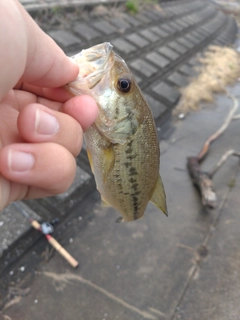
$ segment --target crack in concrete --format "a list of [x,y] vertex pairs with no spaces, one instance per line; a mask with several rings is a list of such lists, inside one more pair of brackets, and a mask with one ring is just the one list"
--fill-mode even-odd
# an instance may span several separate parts
[[[141,310],[134,306],[126,302],[120,298],[109,292],[105,289],[93,283],[89,280],[85,279],[81,276],[68,273],[59,274],[51,272],[42,272],[42,274],[58,282],[69,283],[71,279],[72,280],[78,281],[89,286],[90,287],[103,294],[112,300],[116,302],[126,308],[142,316],[143,318],[151,320],[157,320],[157,318],[149,312]],[[160,316],[160,314],[166,316],[166,315],[159,311],[155,309],[151,308],[148,309],[156,313],[156,310]]]
[[[174,320],[174,318],[180,305],[184,298],[190,285],[192,280],[194,280],[195,274],[199,271],[201,262],[203,259],[202,257],[201,260],[197,261],[193,265],[190,269],[188,273],[189,274],[185,285],[180,296],[172,315],[169,319]],[[207,246],[215,229],[220,218],[221,213],[224,206],[228,198],[230,192],[232,188],[230,187],[229,187],[224,195],[222,200],[219,206],[218,211],[214,220],[210,227],[205,239],[202,244],[203,246]],[[238,166],[235,173],[232,177],[236,177],[240,170],[239,166]]]

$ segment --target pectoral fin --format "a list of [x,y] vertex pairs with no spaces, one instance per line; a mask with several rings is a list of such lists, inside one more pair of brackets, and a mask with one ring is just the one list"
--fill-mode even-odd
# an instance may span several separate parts
[[92,156],[89,150],[87,148],[87,154],[89,161],[92,172],[94,175],[94,170],[93,165]]
[[[107,147],[105,147],[101,149],[101,151],[98,155],[98,157],[101,157],[101,168],[103,176],[103,182],[105,183],[109,174],[110,174],[113,169],[115,162],[115,154],[114,149],[112,144],[111,144]],[[87,149],[87,153],[91,168],[91,169],[94,175],[94,168],[93,159],[92,155],[89,149]]]
[[109,146],[109,147],[103,150],[103,157],[102,161],[103,165],[103,178],[104,184],[106,181],[108,176],[111,172],[113,169],[115,162],[115,155],[114,150],[112,145]]
[[151,199],[149,200],[158,208],[167,216],[168,216],[166,200],[166,197],[163,184],[161,179],[160,175],[159,175],[154,191]]

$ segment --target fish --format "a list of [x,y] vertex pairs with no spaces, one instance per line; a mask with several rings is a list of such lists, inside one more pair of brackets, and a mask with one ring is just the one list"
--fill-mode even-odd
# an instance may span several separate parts
[[94,98],[98,106],[99,111],[96,122],[84,133],[87,152],[91,168],[95,178],[97,188],[101,195],[102,203],[107,206],[111,206],[121,213],[121,217],[118,221],[127,222],[142,218],[149,200],[167,216],[166,197],[163,184],[159,173],[160,159],[160,148],[155,123],[150,109],[141,91],[136,82],[132,73],[123,59],[113,51],[113,47],[108,41],[84,50],[71,57],[79,66],[79,73],[76,79],[68,84],[67,88],[75,95],[87,94]]

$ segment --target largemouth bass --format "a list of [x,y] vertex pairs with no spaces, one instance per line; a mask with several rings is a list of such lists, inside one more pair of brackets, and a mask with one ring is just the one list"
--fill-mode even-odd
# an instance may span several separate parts
[[67,85],[70,91],[76,95],[88,94],[96,100],[99,110],[98,118],[85,134],[85,138],[88,156],[93,173],[95,177],[97,188],[101,195],[103,203],[110,205],[121,213],[123,221],[132,221],[142,217],[149,200],[167,215],[167,209],[164,189],[159,172],[160,150],[155,124],[149,107],[125,62],[114,52],[111,43],[103,43],[82,51],[71,58],[80,65],[80,71],[76,80]]

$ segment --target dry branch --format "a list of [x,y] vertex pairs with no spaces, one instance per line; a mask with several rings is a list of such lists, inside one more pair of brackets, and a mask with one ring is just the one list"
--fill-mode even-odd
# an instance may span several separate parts
[[236,115],[231,119],[236,120],[240,119],[240,114],[239,114],[237,115]]
[[201,195],[201,199],[203,206],[207,206],[210,208],[215,208],[217,204],[217,198],[216,194],[214,190],[213,183],[208,173],[206,172],[202,172],[200,166],[200,164],[197,158],[198,157],[188,157],[187,160],[187,166],[191,177],[193,182],[197,187]]
[[222,166],[231,155],[235,156],[240,157],[240,153],[234,150],[230,150],[225,153],[214,167],[210,172],[205,172],[201,171],[200,164],[208,153],[211,143],[221,136],[229,126],[231,122],[235,118],[234,115],[238,107],[238,102],[235,97],[228,93],[228,96],[233,100],[233,106],[230,110],[224,122],[220,128],[212,135],[206,140],[201,150],[197,156],[189,157],[187,159],[187,166],[191,177],[193,182],[197,187],[200,192],[202,204],[210,208],[215,208],[217,204],[217,198],[216,194],[214,190],[213,183],[212,179],[214,175]]
[[232,95],[229,93],[226,94],[231,98],[233,102],[233,106],[230,111],[221,127],[212,135],[206,140],[203,147],[197,156],[198,161],[201,162],[207,154],[209,150],[210,146],[210,144],[214,141],[221,135],[222,135],[229,126],[237,109],[238,109],[238,102],[236,98]]
[[218,171],[231,155],[236,156],[240,158],[240,152],[237,152],[236,150],[230,149],[232,150],[227,151],[220,159],[214,167],[208,174],[211,179],[217,171]]

